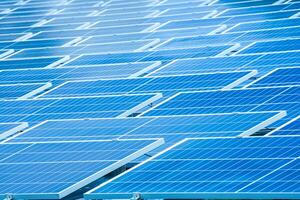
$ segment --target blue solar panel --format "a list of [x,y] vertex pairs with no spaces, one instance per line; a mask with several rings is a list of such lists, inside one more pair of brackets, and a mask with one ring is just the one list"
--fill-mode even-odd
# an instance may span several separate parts
[[127,25],[116,27],[106,27],[108,28],[99,27],[77,30],[66,30],[60,31],[56,30],[54,31],[42,32],[35,36],[34,39],[50,38],[71,37],[90,36],[111,35],[112,31],[115,34],[127,33],[134,32],[140,32],[154,25],[154,23],[149,23],[147,24],[133,25],[129,26]]
[[[226,45],[222,46],[216,46],[185,49],[170,50],[154,51],[135,52],[121,53],[102,54],[96,55],[84,55],[73,61],[66,64],[66,66],[79,65],[83,63],[90,62],[97,64],[122,63],[134,62],[157,61],[162,61],[167,62],[176,59],[190,58],[199,57],[205,57],[214,56],[223,52],[232,50],[236,48],[236,46],[230,45]],[[21,54],[23,53],[19,53],[19,55]]]
[[28,125],[26,122],[21,122],[23,123],[0,123],[0,140],[2,140],[10,136],[18,133],[22,131],[29,126]]
[[194,137],[227,137],[243,135],[250,135],[255,133],[261,129],[272,126],[272,123],[280,119],[285,116],[285,112],[254,112],[252,113],[214,114],[204,115],[168,116],[128,118],[121,118],[95,119],[85,120],[81,119],[75,120],[68,120],[46,121],[24,132],[17,135],[13,138],[8,140],[8,142],[36,142],[59,141],[73,141],[111,139],[116,139],[159,138],[163,137],[167,143],[163,147],[168,146],[185,138]]
[[290,51],[299,50],[300,39],[286,39],[286,40],[270,41],[261,42],[257,42],[242,50],[237,53],[241,54],[245,54],[262,53],[281,52]]
[[0,42],[8,41],[12,41],[17,39],[25,35],[23,34],[2,34],[4,35],[0,35]]
[[216,89],[221,89],[225,88],[229,89],[236,86],[257,74],[255,71],[243,71],[239,72],[218,73],[206,74],[200,74],[181,76],[172,76],[152,77],[128,79],[114,79],[106,80],[84,81],[67,82],[42,95],[42,96],[47,98],[52,97],[77,96],[94,96],[112,94],[152,93],[157,92],[163,93],[163,97],[182,91],[190,91]]
[[[55,143],[35,143],[13,144],[0,144],[1,151],[0,155],[1,159],[0,166],[1,171],[0,184],[0,194],[1,198],[5,198],[9,192],[13,194],[14,198],[26,199],[31,198],[44,199],[53,198],[60,199],[83,187],[115,170],[125,164],[137,158],[162,144],[164,140],[130,140],[110,141],[106,141]],[[20,181],[11,181],[16,179]]]
[[[129,63],[110,65],[95,65],[92,63],[87,62],[79,66],[73,66],[56,68],[38,69],[7,70],[0,71],[0,84],[23,83],[34,83],[41,82],[50,81],[54,84],[59,84],[65,81],[76,80],[88,80],[104,78],[117,78],[136,77],[142,75],[148,71],[160,66],[160,62],[149,62]],[[42,59],[36,59],[37,61]],[[16,64],[20,64],[18,61]],[[25,59],[21,61],[26,61]],[[41,64],[40,62],[36,64]],[[0,63],[1,66],[1,60]]]
[[297,98],[300,88],[298,85],[293,87],[279,87],[244,89],[227,90],[219,91],[221,90],[198,92],[185,92],[177,94],[152,108],[143,115],[148,116],[174,115],[193,114],[222,113],[240,112],[282,110],[286,110],[289,114],[287,118],[283,118],[286,120],[293,117],[298,116],[300,112],[299,107],[299,99]]
[[5,122],[15,122],[22,121],[35,123],[51,119],[63,119],[86,118],[116,117],[125,117],[150,104],[162,96],[158,94],[140,94],[140,95],[108,96],[76,98],[47,99],[25,100],[18,100],[0,101],[0,121]]
[[36,83],[32,84],[18,84],[4,85],[0,85],[0,99],[25,99],[30,98],[34,96],[43,92],[48,89],[52,86],[51,83]]
[[283,10],[291,5],[289,4],[284,4],[280,5],[271,5],[255,6],[251,8],[248,7],[244,8],[229,9],[225,11],[220,15],[218,15],[222,17],[229,16],[245,15],[261,13],[274,12],[282,10]]
[[74,38],[70,39],[57,39],[53,40],[49,39],[41,40],[31,40],[15,42],[0,42],[0,49],[15,49],[17,50],[35,48],[44,48],[49,47],[62,46],[73,40]]
[[[110,181],[101,185],[85,195],[85,199],[101,199],[128,198],[132,197],[135,193],[142,198],[149,199],[153,198],[164,199],[215,199],[219,198],[238,199],[280,198],[285,199],[292,197],[296,198],[299,190],[299,183],[295,174],[299,172],[298,167],[299,147],[300,137],[256,137],[252,138],[205,139],[191,139],[180,143],[172,148],[157,156]],[[275,181],[278,185],[278,187],[273,185]]]
[[300,115],[297,117],[296,117],[280,127],[269,133],[269,135],[300,135]]
[[254,31],[259,30],[274,29],[288,27],[298,27],[300,23],[300,19],[296,18],[291,18],[293,19],[284,19],[265,21],[251,22],[238,24],[228,31],[229,32],[235,32]]
[[295,67],[291,68],[278,68],[266,75],[257,80],[253,83],[248,86],[249,87],[256,87],[275,86],[282,86],[295,85],[299,85],[300,75],[300,67]]
[[153,76],[183,74],[199,73],[216,71],[227,70],[231,71],[236,70],[251,70],[256,69],[262,74],[268,72],[275,69],[279,67],[285,67],[298,66],[300,63],[300,52],[284,52],[286,53],[268,54],[260,54],[242,55],[226,56],[222,57],[200,58],[176,60],[168,64],[163,66],[150,74]]
[[244,33],[235,33],[219,34],[203,36],[204,35],[198,36],[189,37],[181,38],[174,38],[166,42],[159,45],[158,49],[168,49],[185,48],[189,48],[209,45],[213,44],[217,45],[237,43],[246,43],[260,41],[275,39],[288,39],[294,37],[300,37],[300,32],[299,27],[293,27],[289,28],[285,28],[273,30],[268,30],[256,31]]
[[0,60],[0,68],[1,70],[12,69],[26,69],[50,67],[55,67],[58,65],[63,63],[69,59],[68,57],[47,57],[45,58],[37,58],[17,59],[11,59],[9,58],[4,60]]
[[105,43],[99,44],[95,43],[85,44],[83,41],[83,44],[78,44],[77,46],[65,47],[52,47],[50,52],[48,48],[44,48],[38,49],[40,48],[32,49],[24,49],[20,52],[12,57],[13,58],[21,58],[36,57],[65,56],[69,55],[73,56],[85,54],[101,54],[101,53],[105,55],[110,53],[123,52],[133,52],[136,50],[141,50],[144,48],[146,48],[156,44],[160,41],[157,40],[151,39],[147,40],[133,41],[129,41],[114,43]]

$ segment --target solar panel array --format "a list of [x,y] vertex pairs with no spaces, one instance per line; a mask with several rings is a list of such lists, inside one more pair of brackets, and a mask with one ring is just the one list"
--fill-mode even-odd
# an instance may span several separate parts
[[0,197],[7,200],[18,199],[134,199],[292,199],[299,198],[300,186],[298,162],[299,158],[300,76],[300,2],[295,0],[97,0],[1,0],[0,5]]

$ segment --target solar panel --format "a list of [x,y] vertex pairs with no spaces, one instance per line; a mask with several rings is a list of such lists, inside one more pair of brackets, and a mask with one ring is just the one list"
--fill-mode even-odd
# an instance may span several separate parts
[[50,97],[83,96],[94,96],[111,94],[115,94],[151,93],[158,92],[163,93],[164,97],[174,94],[180,91],[185,91],[217,89],[229,89],[234,87],[249,79],[258,73],[255,71],[243,71],[239,72],[227,72],[207,74],[200,74],[180,76],[167,76],[155,77],[116,79],[85,81],[66,82],[63,84],[45,93],[39,97],[46,98]]
[[[136,77],[142,75],[147,72],[160,66],[160,62],[147,62],[129,63],[119,64],[109,65],[111,64],[103,65],[95,65],[91,62],[87,62],[79,66],[74,66],[54,68],[34,69],[8,70],[0,71],[0,84],[25,83],[30,83],[47,82],[51,81],[54,85],[59,84],[65,81],[76,80],[88,80],[104,78],[117,78]],[[16,62],[19,64],[21,62]],[[1,66],[1,60],[0,63]]]
[[288,199],[292,197],[297,198],[299,189],[296,173],[298,173],[299,141],[300,137],[249,137],[247,138],[199,139],[189,139],[178,144],[167,150],[163,153],[143,163],[107,182],[102,184],[95,189],[85,194],[85,199],[122,199],[131,198],[135,196],[145,199],[211,199],[223,198],[234,199],[249,199],[272,198]]
[[0,98],[3,99],[25,99],[30,98],[34,96],[43,92],[51,87],[53,85],[50,83],[34,83],[32,84],[18,84],[4,85],[0,85]]
[[154,23],[147,23],[149,24],[130,25],[116,26],[104,28],[102,27],[98,27],[95,25],[91,28],[87,29],[71,30],[65,30],[61,31],[57,30],[52,31],[42,32],[33,37],[34,39],[51,38],[77,37],[88,36],[94,36],[111,35],[112,31],[115,34],[129,33],[140,32],[156,24]]
[[41,40],[30,40],[15,42],[0,42],[0,48],[3,49],[13,49],[17,50],[35,48],[42,48],[49,47],[62,46],[72,41],[74,38],[70,39],[57,39],[53,40],[49,39]]
[[229,9],[220,14],[219,16],[223,17],[226,16],[230,16],[247,15],[249,14],[260,13],[275,12],[281,10],[282,10],[289,7],[291,5],[289,4],[283,4],[279,5],[270,5],[256,6],[249,8],[250,7],[242,8]]
[[256,31],[244,33],[235,33],[219,34],[202,36],[185,37],[173,38],[165,42],[160,44],[157,49],[169,49],[184,48],[188,48],[203,46],[213,44],[217,45],[237,43],[246,43],[253,42],[270,40],[279,39],[289,39],[294,37],[296,38],[300,36],[299,27],[293,27],[289,28],[285,28],[273,30],[268,30]]
[[12,41],[17,39],[25,35],[23,34],[1,34],[0,37],[0,42],[8,41]]
[[289,19],[279,19],[275,20],[263,21],[247,22],[238,24],[231,29],[226,32],[235,32],[254,31],[259,30],[274,29],[286,27],[292,27],[299,26],[300,20],[300,19],[296,18],[293,18]]
[[104,54],[104,55],[113,53],[124,52],[132,52],[145,49],[153,45],[157,44],[160,40],[156,40],[148,39],[150,40],[130,41],[111,43],[105,43],[99,44],[95,43],[85,44],[79,44],[75,46],[67,47],[63,47],[43,48],[29,49],[25,49],[21,51],[17,54],[11,57],[14,58],[20,58],[37,57],[41,57],[64,56],[68,56],[66,55],[76,56],[84,54]]
[[300,63],[299,61],[300,57],[300,52],[283,52],[285,53],[280,53],[272,54],[274,53],[264,54],[238,55],[214,57],[206,58],[199,58],[187,59],[175,60],[166,65],[165,65],[151,73],[150,72],[151,76],[182,74],[200,73],[217,71],[226,70],[232,71],[237,70],[252,70],[256,69],[262,74],[267,73],[279,67],[285,67],[298,66]]
[[89,42],[94,41],[96,42],[94,43],[104,43],[115,42],[140,40],[151,39],[160,39],[160,41],[163,41],[173,37],[187,36],[205,34],[212,32],[218,29],[219,29],[223,28],[219,26],[210,26],[212,27],[200,28],[179,29],[175,31],[173,30],[165,30],[159,31],[143,32],[134,33],[120,34],[113,35],[97,36],[92,37],[94,38],[89,39]]
[[300,39],[287,39],[285,40],[272,41],[260,42],[256,42],[238,52],[240,54],[245,54],[262,53],[281,52],[299,50]]
[[164,148],[185,138],[194,137],[233,137],[242,135],[246,136],[251,135],[262,129],[270,127],[275,122],[285,116],[285,112],[251,112],[247,113],[236,113],[218,114],[196,115],[170,116],[147,117],[129,118],[120,118],[92,119],[86,120],[82,119],[72,120],[51,120],[45,121],[27,130],[8,139],[7,142],[38,142],[61,141],[81,141],[109,139],[115,139],[160,138],[164,138],[166,145],[163,145]]
[[[204,47],[184,49],[169,50],[153,51],[133,52],[121,53],[101,54],[97,55],[83,55],[73,61],[66,64],[65,66],[79,65],[86,62],[92,62],[96,64],[107,64],[118,63],[139,62],[158,61],[162,61],[167,62],[176,59],[190,58],[197,57],[207,57],[225,53],[232,51],[239,46],[233,45],[225,45],[223,46],[216,46]],[[20,56],[23,53],[19,53]],[[36,53],[38,52],[33,52]]]
[[[272,87],[244,89],[222,90],[195,92],[181,92],[168,99],[152,108],[144,113],[145,116],[181,115],[186,114],[197,114],[220,113],[242,112],[285,110],[289,113],[288,117],[283,119],[287,120],[299,115],[299,102],[297,97],[300,88],[298,85],[293,87]],[[280,123],[285,122],[282,119]]]
[[1,160],[0,164],[1,172],[0,196],[4,199],[8,193],[12,194],[14,198],[21,199],[25,198],[48,199],[54,198],[58,199],[62,198],[104,176],[162,144],[164,140],[122,140],[110,141],[105,141],[82,142],[36,143],[10,144],[0,144],[1,154]]
[[276,86],[284,86],[295,85],[299,85],[300,75],[300,67],[293,67],[291,68],[278,68],[268,74],[260,78],[248,86],[249,87],[257,87]]
[[14,69],[26,69],[39,68],[43,68],[47,67],[48,68],[55,67],[65,62],[70,58],[66,56],[66,57],[61,56],[59,57],[50,57],[34,58],[18,59],[14,59],[8,58],[4,60],[0,60],[0,68],[1,70]]
[[169,29],[188,28],[206,26],[212,26],[224,24],[229,25],[234,25],[238,23],[240,23],[252,21],[258,21],[270,19],[277,19],[288,18],[298,13],[298,11],[296,10],[288,10],[286,11],[282,11],[266,13],[261,13],[249,15],[245,15],[233,17],[221,17],[204,19],[194,20],[185,20],[171,21],[165,24],[158,29],[164,30],[162,29]]
[[23,100],[18,100],[0,101],[0,122],[16,122],[23,121],[35,123],[51,119],[63,119],[86,118],[116,117],[125,117],[135,112],[152,103],[162,96],[159,94],[141,94],[137,95],[123,95],[91,97],[75,98],[61,98],[45,99]]
[[28,127],[28,124],[26,122],[22,122],[20,123],[0,123],[0,140],[2,140],[12,135],[19,133],[21,131],[22,131]]
[[284,136],[285,135],[300,135],[300,116],[298,116],[284,124],[268,134],[269,135],[275,136],[278,135],[278,136],[280,135]]

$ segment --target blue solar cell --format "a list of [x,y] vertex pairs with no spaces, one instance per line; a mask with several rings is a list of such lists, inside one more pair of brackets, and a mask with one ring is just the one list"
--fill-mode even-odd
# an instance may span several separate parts
[[35,21],[19,22],[12,22],[4,23],[0,23],[1,27],[1,29],[6,28],[13,28],[24,27],[28,27],[33,25],[39,22],[39,20],[33,20]]
[[22,131],[29,126],[28,125],[28,124],[24,122],[20,123],[0,123],[0,140],[2,140],[10,136],[18,133]]
[[82,120],[84,119],[71,120],[47,121],[38,125],[27,131],[17,135],[8,142],[36,142],[59,141],[97,140],[106,139],[116,139],[121,138],[126,139],[149,138],[164,138],[167,144],[162,147],[168,146],[185,138],[194,137],[226,137],[242,135],[250,135],[280,119],[286,114],[282,112],[255,112],[251,113],[241,113],[209,115],[170,116],[147,117],[131,118],[118,118],[98,119]]
[[[101,199],[130,198],[134,193],[138,193],[143,198],[150,198],[172,199],[176,198],[189,199],[223,198],[254,199],[267,197],[278,198],[287,198],[294,197],[299,190],[297,178],[294,174],[298,172],[299,143],[300,137],[256,137],[254,138],[203,139],[190,139],[180,143],[172,148],[157,156],[110,181],[101,185],[85,195],[85,199]],[[290,179],[295,180],[292,184],[293,187],[289,187],[291,183]],[[278,187],[273,185],[278,181]],[[281,186],[286,186],[284,190]]]
[[63,57],[47,57],[45,58],[37,58],[19,59],[11,59],[9,58],[4,60],[0,60],[0,68],[1,70],[16,69],[22,69],[43,68],[49,66],[55,67],[55,66],[60,64],[67,60],[67,58]]
[[51,85],[50,83],[44,84],[46,83],[36,83],[32,84],[18,84],[4,85],[0,85],[0,99],[24,99],[32,97],[38,94],[43,92],[51,87]]
[[[74,29],[78,27],[83,24],[78,23],[76,24],[65,24],[53,26],[54,25],[45,25],[38,27],[20,27],[2,28],[1,26],[0,30],[0,34],[7,34],[8,32],[12,34],[19,33],[28,32],[37,33],[41,31],[52,31],[57,29],[61,30],[68,29]],[[50,39],[48,38],[40,38],[43,39]]]
[[12,41],[6,42],[0,42],[0,48],[3,49],[15,49],[17,50],[35,48],[42,48],[51,47],[62,46],[74,39],[74,38],[70,39],[57,39],[53,40],[49,39],[41,40],[30,40],[15,42],[10,42]]
[[287,28],[272,30],[268,30],[256,31],[244,33],[233,33],[221,34],[202,36],[204,35],[198,36],[189,37],[181,38],[175,38],[159,46],[158,49],[168,49],[185,48],[190,47],[188,48],[195,47],[204,46],[213,44],[218,45],[234,43],[241,43],[261,41],[269,40],[274,39],[289,39],[293,37],[300,37],[300,32],[299,27],[290,27],[292,28]]
[[67,82],[44,94],[42,97],[50,97],[83,96],[97,96],[107,94],[122,94],[145,93],[149,93],[158,92],[163,93],[164,97],[168,95],[174,94],[180,91],[206,90],[213,89],[231,88],[247,80],[257,73],[254,71],[243,71],[239,72],[235,72],[191,75],[181,76],[174,76],[152,77],[128,79],[114,79],[106,80],[84,81]]
[[[115,170],[125,164],[137,158],[162,144],[164,140],[130,140],[108,141],[79,142],[57,143],[37,143],[15,144],[0,144],[1,153],[0,156],[2,158],[0,163],[1,175],[0,194],[1,198],[5,198],[6,194],[11,192],[15,198],[37,198],[42,199],[55,198],[60,199],[83,187]],[[20,181],[14,182],[10,180],[20,178]]]
[[285,124],[280,127],[269,133],[269,135],[300,135],[300,116],[297,117],[291,120]]
[[[84,55],[73,61],[66,64],[66,66],[79,65],[84,63],[87,61],[92,61],[96,64],[101,64],[124,63],[132,62],[159,61],[171,61],[175,59],[191,58],[198,57],[207,57],[216,55],[221,53],[224,51],[229,49],[233,47],[232,45],[226,45],[222,46],[216,46],[185,49],[170,50],[154,51],[135,52],[121,53],[103,54],[95,55]],[[23,53],[18,53],[21,54]]]
[[188,28],[206,26],[214,26],[219,25],[227,21],[229,19],[227,18],[214,18],[212,19],[203,19],[189,20],[185,20],[171,21],[160,27],[159,30],[173,29]]
[[222,17],[229,16],[246,15],[260,13],[274,12],[282,10],[288,7],[290,5],[288,4],[283,4],[281,5],[269,5],[259,6],[255,6],[251,8],[247,7],[243,8],[229,9],[224,12],[220,15]]
[[280,52],[291,51],[295,50],[299,50],[300,40],[298,39],[287,39],[285,40],[271,41],[261,42],[257,42],[250,46],[240,51],[239,54],[243,54],[260,53]]
[[3,122],[23,121],[28,122],[39,122],[51,119],[64,119],[87,118],[115,117],[120,116],[127,116],[144,107],[161,97],[161,95],[149,94],[139,95],[113,96],[92,97],[57,99],[52,99],[20,100],[0,101],[0,120]]
[[0,42],[8,41],[12,41],[15,40],[20,37],[24,36],[26,34],[21,34],[23,33],[19,34],[6,34],[0,35]]
[[148,39],[150,40],[130,41],[111,43],[97,44],[92,40],[90,43],[86,44],[83,41],[83,44],[78,44],[77,46],[65,47],[53,47],[49,52],[49,48],[31,49],[26,49],[11,57],[16,58],[39,57],[62,56],[72,55],[73,56],[85,54],[104,54],[104,55],[115,52],[132,52],[136,50],[143,49],[144,45],[145,47],[149,46],[154,45],[160,41],[156,40],[152,40]]
[[[300,114],[299,106],[300,101],[297,97],[299,93],[300,87],[295,86],[293,87],[279,87],[247,89],[242,89],[218,91],[192,92],[180,93],[154,107],[143,115],[150,116],[172,115],[193,114],[222,113],[241,112],[259,111],[282,110],[286,110],[289,114],[285,121]],[[284,121],[283,119],[280,123]]]
[[[236,70],[240,69],[244,66],[249,66],[249,62],[250,63],[262,57],[261,55],[253,55],[249,56],[237,56],[223,57],[199,58],[189,59],[175,60],[175,61],[163,66],[157,70],[151,73],[151,76],[169,75],[182,74],[187,74],[198,73],[227,70]],[[255,69],[255,67],[252,68]]]
[[265,54],[237,55],[226,57],[199,58],[189,59],[176,60],[168,64],[163,66],[157,70],[150,74],[153,76],[166,75],[179,74],[184,74],[199,73],[216,71],[227,70],[250,70],[257,69],[261,74],[268,72],[275,69],[279,67],[285,67],[298,66],[300,63],[300,52],[286,52],[282,53],[271,54],[273,53]]
[[299,26],[300,22],[300,19],[296,18],[291,18],[293,19],[282,19],[276,20],[252,22],[242,23],[237,25],[228,31],[229,32],[235,32],[254,31],[259,30],[274,29],[288,27]]
[[144,62],[123,64],[107,65],[93,65],[93,63],[86,62],[85,65],[66,67],[55,68],[39,69],[33,69],[11,70],[6,70],[0,71],[0,84],[25,83],[34,83],[41,82],[50,81],[55,84],[59,84],[65,81],[78,80],[88,80],[104,78],[117,78],[136,77],[145,73],[150,70],[159,66],[161,64],[158,62]]
[[32,39],[53,38],[76,37],[89,36],[111,35],[112,31],[115,34],[130,33],[139,32],[145,30],[155,24],[153,23],[149,23],[147,24],[133,25],[129,26],[127,25],[116,27],[95,27],[97,26],[88,29],[74,30],[60,30],[41,32]]
[[253,83],[248,86],[249,87],[256,87],[275,86],[282,86],[295,85],[299,85],[300,75],[300,67],[296,67],[292,68],[278,68],[265,76],[262,77]]

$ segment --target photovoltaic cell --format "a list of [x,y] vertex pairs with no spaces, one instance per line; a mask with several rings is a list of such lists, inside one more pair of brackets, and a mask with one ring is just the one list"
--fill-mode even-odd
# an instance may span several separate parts
[[298,66],[300,63],[300,52],[283,52],[285,53],[280,53],[272,54],[274,53],[262,54],[241,55],[227,56],[222,56],[206,58],[200,58],[186,59],[176,60],[165,65],[151,73],[151,76],[182,74],[201,73],[227,70],[231,71],[238,70],[252,70],[256,69],[262,74],[267,73],[279,67],[285,67]]
[[240,72],[217,73],[207,74],[200,74],[181,76],[172,76],[152,77],[128,79],[112,79],[106,80],[84,81],[67,82],[49,91],[41,96],[43,98],[47,97],[86,96],[95,96],[109,94],[122,94],[145,93],[150,93],[159,92],[164,94],[164,96],[174,94],[180,91],[206,90],[213,89],[231,88],[247,80],[257,73],[254,71],[242,71]]
[[294,85],[298,85],[300,84],[299,79],[300,81],[300,67],[295,67],[293,68],[278,68],[271,72],[265,76],[262,77],[253,83],[248,86],[249,87],[257,87],[276,86],[283,86]]
[[[13,193],[15,198],[24,198],[49,199],[54,198],[59,199],[64,197],[111,172],[162,144],[163,140],[129,140],[111,141],[107,141],[52,143],[35,143],[13,144],[1,144],[0,163],[1,174],[0,179],[0,197],[5,198],[8,193]],[[12,181],[18,179],[19,181]]]
[[86,62],[85,64],[77,66],[61,67],[57,68],[37,69],[6,70],[0,71],[0,84],[25,83],[35,83],[47,81],[51,81],[53,83],[61,83],[65,81],[78,80],[88,80],[104,78],[118,78],[135,77],[143,74],[150,70],[155,68],[159,66],[161,62],[149,62],[129,63],[110,65],[94,65],[93,62]]
[[117,199],[130,198],[134,193],[138,193],[142,198],[149,199],[153,198],[170,199],[213,199],[217,198],[240,199],[278,198],[287,199],[293,197],[297,197],[299,190],[298,174],[299,170],[299,143],[300,137],[250,137],[246,138],[200,139],[189,139],[177,144],[172,148],[137,166],[125,173],[101,185],[85,195],[85,199]]
[[59,141],[74,141],[89,140],[116,139],[120,138],[124,139],[145,138],[165,138],[166,144],[164,147],[168,146],[185,138],[192,137],[226,137],[242,135],[250,135],[261,129],[268,127],[274,122],[282,118],[286,114],[283,112],[255,112],[251,113],[216,114],[200,115],[172,116],[145,117],[131,118],[121,118],[95,119],[85,120],[81,119],[73,120],[55,120],[46,121],[34,127],[27,131],[17,135],[7,142],[36,142]]
[[295,27],[299,26],[300,20],[299,18],[294,18],[290,19],[284,19],[265,21],[258,21],[245,23],[241,23],[237,25],[228,31],[229,32],[241,32],[248,31],[267,30],[280,28],[287,27]]
[[287,135],[292,135],[297,136],[295,135],[300,135],[300,116],[299,116],[297,117],[296,117],[280,127],[269,133],[269,135]]
[[0,68],[1,70],[12,69],[23,69],[30,68],[28,69],[35,68],[41,68],[53,66],[53,67],[62,63],[68,59],[65,57],[47,57],[45,58],[37,58],[19,59],[11,59],[9,58],[4,60],[0,60]]
[[162,96],[159,94],[139,94],[141,95],[108,96],[94,97],[72,98],[41,99],[27,100],[18,100],[0,101],[0,122],[18,122],[23,121],[33,123],[35,123],[51,119],[64,119],[87,118],[116,117],[125,117],[142,108],[150,104]]
[[257,42],[247,48],[244,49],[238,52],[240,54],[245,54],[262,53],[281,52],[299,50],[300,39],[287,39],[285,40],[271,41],[261,42]]
[[198,48],[180,49],[173,50],[151,51],[138,52],[118,53],[107,54],[91,55],[85,55],[81,56],[73,61],[66,64],[66,66],[79,65],[88,61],[92,61],[96,64],[102,64],[123,63],[134,62],[163,61],[165,62],[174,60],[175,59],[192,58],[201,57],[205,57],[214,56],[234,47],[233,45],[223,45],[225,46],[220,46],[202,47]]
[[[224,113],[240,112],[286,110],[289,114],[287,118],[283,118],[286,120],[290,119],[299,115],[299,98],[297,98],[300,89],[297,85],[292,87],[271,87],[247,89],[224,90],[220,91],[221,90],[198,92],[187,92],[179,93],[152,108],[144,113],[145,116],[177,115],[190,114]],[[282,119],[279,123],[285,122]]]
[[51,83],[38,83],[34,84],[20,84],[4,85],[0,85],[0,99],[26,99],[34,96],[42,92],[51,87]]

